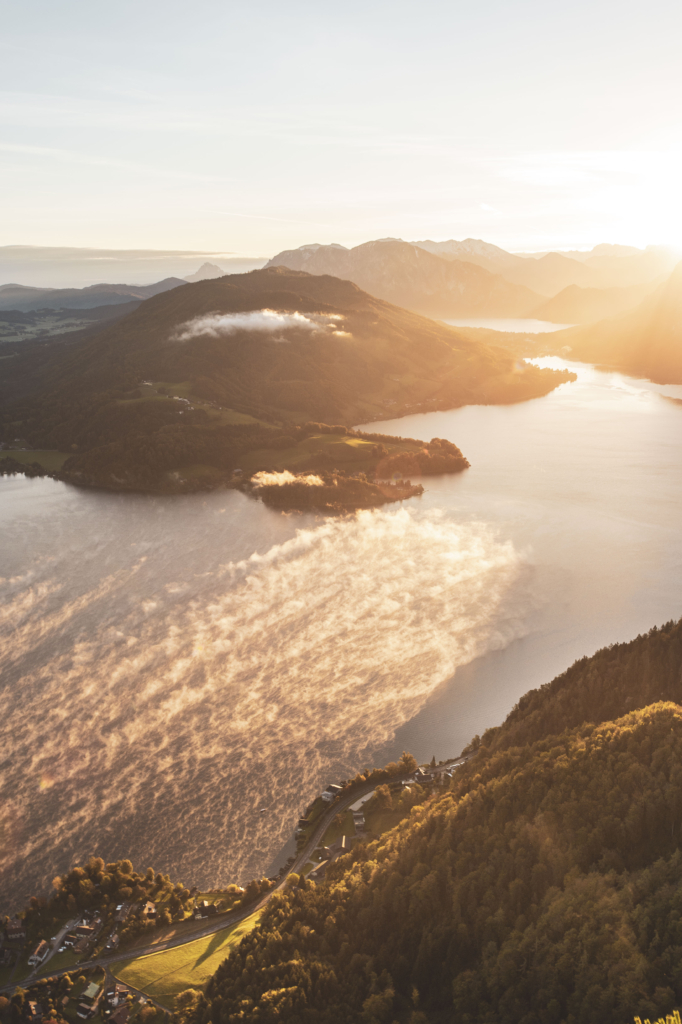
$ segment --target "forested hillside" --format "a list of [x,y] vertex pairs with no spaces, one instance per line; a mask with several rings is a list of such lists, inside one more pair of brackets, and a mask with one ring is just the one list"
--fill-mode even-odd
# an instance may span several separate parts
[[198,1024],[244,1021],[333,1022],[486,1022],[506,1024],[616,1024],[669,1012],[682,998],[682,709],[676,702],[682,690],[682,626],[679,622],[581,661],[552,684],[526,696],[501,728],[474,742],[479,751],[444,793],[440,791],[380,840],[358,846],[329,869],[324,887],[306,881],[272,899],[259,925],[224,962],[203,993],[186,993],[179,1001],[178,1020]]

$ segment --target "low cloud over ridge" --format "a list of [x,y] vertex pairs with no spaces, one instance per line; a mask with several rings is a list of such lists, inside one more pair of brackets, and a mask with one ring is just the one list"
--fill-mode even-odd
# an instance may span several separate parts
[[285,340],[281,333],[292,328],[309,332],[330,331],[335,334],[346,336],[345,333],[336,329],[338,322],[344,319],[341,315],[316,313],[282,312],[266,308],[259,310],[235,313],[211,313],[197,317],[179,326],[173,334],[173,341],[188,341],[200,336],[217,338],[226,337],[240,331],[262,332],[279,335],[273,340]]
[[252,485],[257,488],[263,486],[280,486],[294,482],[308,486],[324,486],[324,480],[315,474],[301,475],[296,476],[287,470],[281,472],[273,471],[261,471],[255,474],[252,478]]

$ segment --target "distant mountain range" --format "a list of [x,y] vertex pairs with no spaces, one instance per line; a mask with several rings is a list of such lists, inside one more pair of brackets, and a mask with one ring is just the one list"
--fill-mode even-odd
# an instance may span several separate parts
[[129,249],[99,249],[79,247],[9,245],[0,247],[0,282],[16,281],[28,286],[63,288],[84,287],[109,281],[129,281],[135,284],[145,284],[171,277],[183,279],[193,274],[204,261],[219,262],[225,273],[242,273],[264,267],[268,257],[241,256],[235,253],[210,251]]
[[35,311],[45,309],[85,309],[145,299],[187,283],[183,279],[167,278],[159,282],[145,286],[118,284],[99,284],[80,289],[55,289],[30,287],[17,284],[8,284],[0,286],[0,310]]
[[524,316],[541,302],[541,296],[527,288],[510,282],[499,274],[489,272],[473,262],[442,258],[415,244],[397,239],[381,239],[362,244],[349,250],[337,245],[312,245],[282,252],[268,262],[267,267],[286,267],[316,275],[327,274],[352,282],[376,297],[434,318],[489,316]]
[[[477,239],[406,242],[399,239],[380,239],[348,249],[338,244],[326,245],[312,244],[279,253],[267,266],[284,266],[314,274],[329,274],[352,281],[371,294],[428,316],[444,319],[462,317],[527,317],[572,323],[585,322],[595,315],[614,315],[639,303],[649,287],[652,291],[674,264],[674,257],[667,249],[631,250],[624,247],[599,246],[580,260],[558,253],[546,253],[536,258],[509,253],[498,247]],[[568,288],[574,289],[554,308],[546,302]],[[560,318],[570,313],[570,320]]]
[[423,241],[412,243],[446,259],[469,260],[493,273],[500,273],[509,281],[522,284],[548,297],[572,285],[594,289],[625,287],[654,283],[672,270],[679,257],[669,248],[652,246],[642,251],[632,247],[602,244],[587,252],[550,252],[530,254],[513,254],[480,240],[468,239],[461,242],[450,240],[443,242]]

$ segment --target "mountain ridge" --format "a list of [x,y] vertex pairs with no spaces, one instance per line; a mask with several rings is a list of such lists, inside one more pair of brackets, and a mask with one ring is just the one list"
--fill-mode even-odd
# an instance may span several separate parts
[[186,284],[184,280],[177,278],[167,278],[150,285],[102,284],[90,285],[80,289],[41,288],[14,284],[0,285],[0,310],[14,310],[26,312],[49,308],[54,309],[86,309],[101,306],[128,302],[135,299],[142,300]]
[[348,250],[338,246],[304,246],[299,249],[282,251],[270,260],[266,267],[284,266],[316,275],[328,274],[351,281],[370,294],[423,315],[441,319],[459,316],[521,316],[541,302],[541,297],[529,289],[511,283],[502,277],[470,262],[443,259],[414,244],[397,239],[381,239],[367,242]]

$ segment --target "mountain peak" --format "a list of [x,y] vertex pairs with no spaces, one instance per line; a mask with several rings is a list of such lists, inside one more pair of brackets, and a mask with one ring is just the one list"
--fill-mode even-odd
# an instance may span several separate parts
[[225,271],[216,264],[209,262],[204,262],[194,274],[187,276],[184,280],[189,283],[193,283],[204,280],[216,279],[225,275]]

